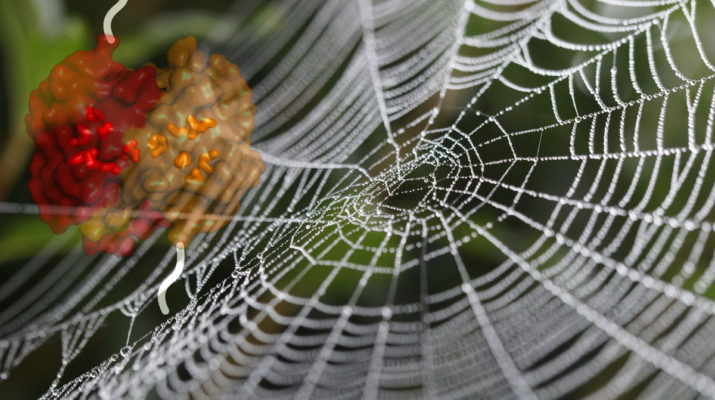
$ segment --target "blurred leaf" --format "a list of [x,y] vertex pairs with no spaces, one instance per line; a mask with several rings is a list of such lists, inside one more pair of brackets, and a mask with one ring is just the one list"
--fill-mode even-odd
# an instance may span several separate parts
[[[36,216],[22,215],[17,215],[7,219],[4,223],[4,228],[0,237],[0,262],[4,263],[19,260],[27,260],[44,248],[58,235],[53,232],[48,225]],[[61,235],[68,237],[62,250],[66,252],[73,248],[80,240],[80,236],[78,231],[74,226]]]
[[[25,132],[24,125],[24,116],[27,111],[30,92],[38,86],[48,75],[52,67],[69,54],[81,48],[87,48],[90,42],[87,27],[79,19],[67,18],[61,14],[61,8],[54,8],[54,15],[44,15],[45,22],[41,21],[39,12],[35,7],[36,2],[28,1],[0,0],[0,13],[4,19],[0,27],[0,49],[5,66],[5,80],[9,104],[9,132],[3,132],[7,139],[0,157],[0,168],[3,172],[3,179],[0,183],[0,198],[4,198],[16,182],[25,167],[32,149],[32,142]],[[47,21],[57,24],[63,29],[47,29]]]

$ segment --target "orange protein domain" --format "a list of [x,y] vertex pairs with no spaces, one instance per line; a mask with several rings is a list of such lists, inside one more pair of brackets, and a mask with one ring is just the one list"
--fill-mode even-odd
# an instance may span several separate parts
[[168,236],[172,243],[188,243],[197,233],[217,231],[239,209],[241,196],[249,189],[258,185],[264,165],[259,154],[250,148],[250,134],[253,130],[255,107],[251,102],[252,92],[239,72],[239,68],[221,55],[208,56],[198,48],[195,37],[187,37],[176,42],[167,53],[168,67],[157,70],[157,82],[163,93],[154,109],[147,114],[147,125],[127,131],[127,139],[135,140],[144,155],[140,163],[129,168],[125,174],[122,201],[126,204],[138,204],[146,198],[172,224]]

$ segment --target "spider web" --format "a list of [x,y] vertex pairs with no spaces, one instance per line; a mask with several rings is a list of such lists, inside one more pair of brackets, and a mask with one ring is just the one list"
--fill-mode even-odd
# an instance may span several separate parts
[[[323,2],[295,0],[248,6],[239,3],[229,14],[243,18],[248,33],[251,19],[269,7],[277,34],[263,37],[243,33],[212,49],[237,62],[252,86],[258,111],[253,139],[267,166],[260,185],[244,197],[239,215],[214,216],[231,220],[224,230],[196,238],[187,249],[187,269],[168,294],[173,316],[161,318],[156,309],[156,288],[173,265],[174,250],[155,252],[158,235],[147,241],[128,259],[60,252],[68,239],[60,236],[0,286],[0,377],[11,382],[14,370],[33,357],[57,360],[45,398],[206,398],[616,398],[670,398],[715,397],[714,291],[715,269],[715,163],[712,159],[715,110],[713,3],[705,1],[646,0],[556,1],[500,0],[467,1],[353,0]],[[31,206],[4,203],[3,213],[36,213]],[[98,353],[100,359],[80,371],[72,366]],[[119,332],[127,339],[123,345],[108,339]],[[130,285],[128,277],[139,274],[143,283]]]

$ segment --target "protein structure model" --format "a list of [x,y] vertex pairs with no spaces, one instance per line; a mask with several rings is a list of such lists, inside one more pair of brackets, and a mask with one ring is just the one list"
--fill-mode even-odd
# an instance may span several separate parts
[[249,189],[258,185],[264,166],[259,154],[250,148],[250,137],[254,124],[255,107],[251,102],[251,90],[235,65],[219,54],[208,56],[198,48],[194,36],[178,40],[167,52],[168,67],[158,68],[151,64],[132,70],[113,60],[111,55],[120,43],[113,35],[101,35],[94,50],[78,50],[55,66],[46,80],[30,94],[30,112],[26,117],[27,132],[35,140],[35,150],[31,163],[30,191],[42,219],[57,233],[63,233],[69,226],[77,225],[82,236],[84,252],[89,255],[104,252],[124,256],[132,253],[138,240],[146,239],[159,228],[168,228],[168,239],[182,249],[198,233],[215,231],[224,225],[240,207],[239,199]]

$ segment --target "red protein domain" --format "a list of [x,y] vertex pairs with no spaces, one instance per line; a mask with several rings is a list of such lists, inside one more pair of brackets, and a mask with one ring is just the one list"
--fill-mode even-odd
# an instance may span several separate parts
[[153,67],[146,66],[134,71],[113,60],[111,56],[119,41],[115,37],[111,44],[105,35],[101,35],[94,50],[80,50],[70,55],[52,69],[50,76],[30,95],[30,111],[26,118],[27,133],[35,140],[35,151],[31,164],[30,190],[34,201],[38,204],[41,218],[57,233],[63,233],[70,225],[88,223],[82,229],[84,249],[87,254],[103,251],[120,255],[130,254],[134,248],[135,237],[141,239],[146,238],[160,225],[166,225],[160,214],[145,204],[137,211],[145,213],[135,221],[123,217],[110,219],[122,222],[110,224],[107,229],[97,229],[97,216],[102,210],[116,205],[120,198],[121,184],[119,176],[121,170],[140,160],[141,155],[135,141],[123,142],[122,138],[126,130],[133,127],[142,127],[146,123],[145,114],[153,108],[162,92],[156,84],[156,73]]

